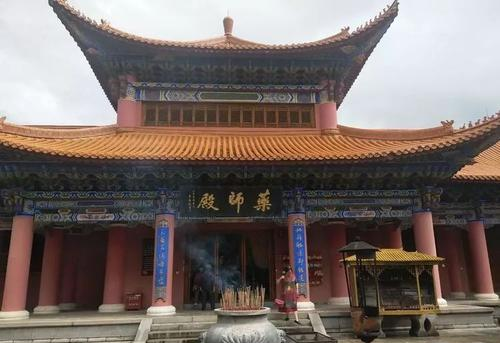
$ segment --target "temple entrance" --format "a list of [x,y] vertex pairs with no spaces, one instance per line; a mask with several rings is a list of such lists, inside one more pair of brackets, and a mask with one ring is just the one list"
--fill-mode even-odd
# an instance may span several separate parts
[[227,287],[262,286],[266,288],[267,296],[270,300],[270,284],[273,261],[271,248],[272,238],[271,232],[263,231],[256,232],[234,233],[212,233],[187,235],[186,250],[186,274],[184,300],[185,304],[192,304],[197,302],[194,286],[197,274],[208,273],[215,281],[216,287],[219,291]]

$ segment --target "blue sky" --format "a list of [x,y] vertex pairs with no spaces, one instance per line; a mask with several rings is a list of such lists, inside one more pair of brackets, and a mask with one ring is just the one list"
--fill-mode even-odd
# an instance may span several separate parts
[[[500,1],[488,0],[469,1],[461,0],[400,0],[400,13],[367,62],[339,111],[339,123],[346,125],[370,128],[414,128],[438,126],[441,120],[454,119],[456,128],[466,122],[500,110],[500,28],[499,22]],[[97,125],[114,123],[116,115],[96,80],[83,55],[45,0],[0,1],[0,63],[2,70],[0,81],[0,116],[6,115],[8,121],[21,124],[52,124]],[[291,0],[255,0],[251,1],[219,0],[194,1],[152,0],[145,1],[129,0],[68,0],[70,4],[94,19],[104,18],[118,29],[150,37],[177,40],[192,40],[222,35],[222,19],[228,11],[235,21],[234,34],[245,39],[270,43],[285,43],[309,41],[323,38],[339,31],[345,25],[353,29],[373,17],[388,4],[390,0],[317,0],[313,1]]]

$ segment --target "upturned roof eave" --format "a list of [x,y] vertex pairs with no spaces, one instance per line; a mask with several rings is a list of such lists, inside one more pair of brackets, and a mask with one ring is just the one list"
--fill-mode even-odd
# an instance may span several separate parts
[[[53,7],[54,11],[83,52],[102,88],[112,105],[116,111],[118,98],[117,92],[112,90],[109,84],[113,77],[117,77],[114,70],[109,70],[105,62],[106,56],[144,56],[156,57],[161,56],[189,55],[210,56],[218,55],[228,57],[257,57],[268,58],[272,56],[279,58],[318,59],[330,60],[334,56],[344,55],[351,60],[353,66],[346,68],[346,73],[342,78],[343,88],[336,100],[339,107],[360,72],[364,64],[398,13],[398,2],[396,1],[376,17],[351,33],[347,29],[343,29],[338,33],[327,38],[312,42],[292,44],[275,45],[251,42],[235,37],[231,40],[236,44],[223,44],[224,37],[191,42],[182,42],[151,39],[130,34],[114,28],[103,20],[100,24],[84,15],[70,6],[66,0],[49,0],[49,4]],[[110,51],[107,43],[110,39],[122,45],[127,45],[128,49]],[[349,53],[341,50],[357,45],[359,53],[349,57]],[[100,45],[103,52],[95,48]],[[88,44],[94,40],[96,44]]]
[[[395,1],[377,16],[350,33],[347,27],[337,33],[325,38],[310,42],[287,44],[272,44],[252,42],[232,35],[226,35],[228,44],[225,44],[224,36],[194,41],[181,41],[154,39],[131,34],[113,27],[103,20],[99,23],[70,6],[66,0],[49,0],[49,3],[58,17],[69,31],[75,25],[74,29],[89,29],[104,36],[121,41],[140,44],[158,48],[170,48],[179,51],[186,50],[192,52],[236,51],[240,53],[252,53],[256,51],[270,52],[275,51],[292,53],[297,52],[307,52],[309,48],[315,49],[323,47],[336,46],[340,43],[346,45],[364,35],[376,32],[382,28],[384,32],[390,25],[398,13],[398,2]],[[82,42],[87,38],[76,35],[75,40]]]

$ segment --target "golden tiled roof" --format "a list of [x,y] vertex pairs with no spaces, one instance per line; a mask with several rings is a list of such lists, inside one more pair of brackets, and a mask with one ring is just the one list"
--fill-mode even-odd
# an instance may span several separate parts
[[[401,249],[379,249],[381,250],[376,252],[376,257],[377,263],[384,264],[436,264],[444,260],[443,258],[434,256],[416,251],[414,252],[405,251]],[[346,259],[349,264],[355,262],[355,256],[351,256]]]
[[340,44],[350,39],[360,35],[385,22],[392,21],[398,12],[398,2],[396,1],[374,18],[350,33],[348,28],[343,29],[338,33],[326,38],[312,42],[293,44],[282,44],[276,45],[254,42],[238,38],[231,35],[227,35],[210,39],[186,42],[182,41],[163,40],[147,38],[128,33],[112,27],[109,23],[103,20],[99,23],[87,17],[77,10],[68,4],[67,0],[49,0],[49,4],[57,11],[64,11],[66,14],[77,18],[93,29],[110,35],[116,38],[149,45],[163,47],[203,49],[212,50],[294,50],[320,47],[335,44]]
[[485,150],[476,157],[474,159],[474,163],[463,167],[453,178],[456,180],[471,181],[500,181],[500,140],[496,144]]
[[357,130],[355,135],[343,126],[337,131],[327,134],[315,129],[269,129],[265,130],[245,129],[224,130],[215,128],[133,128],[121,129],[115,126],[75,129],[63,129],[31,127],[0,123],[0,145],[19,150],[63,157],[96,159],[185,161],[281,161],[341,161],[354,162],[364,160],[394,159],[399,157],[442,150],[450,150],[464,143],[478,139],[485,135],[490,136],[499,133],[500,117],[496,117],[471,128],[455,131],[444,130],[442,136],[436,136],[436,129],[422,130],[406,130],[407,134],[403,136],[400,130],[387,130],[384,139],[384,130]]

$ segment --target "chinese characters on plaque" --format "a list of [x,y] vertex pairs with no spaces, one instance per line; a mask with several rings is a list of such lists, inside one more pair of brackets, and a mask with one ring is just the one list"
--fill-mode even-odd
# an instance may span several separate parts
[[296,278],[299,288],[299,294],[307,295],[307,270],[308,266],[307,261],[306,247],[305,236],[305,224],[303,220],[298,219],[293,222],[292,227],[293,242],[294,256],[294,263]]
[[169,236],[169,229],[167,221],[161,221],[158,228],[156,229],[155,268],[155,292],[154,296],[156,300],[160,298],[164,299],[166,295],[167,280],[168,266],[168,258],[169,250],[168,252]]
[[237,210],[236,211],[238,215],[240,212],[241,205],[243,205],[244,201],[244,197],[242,192],[238,192],[237,195],[235,192],[231,191],[228,201],[230,205],[235,206]]
[[181,190],[180,215],[181,218],[202,218],[225,217],[280,217],[281,213],[282,193],[280,189],[269,187],[244,187],[210,188],[187,188]]

